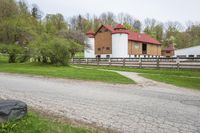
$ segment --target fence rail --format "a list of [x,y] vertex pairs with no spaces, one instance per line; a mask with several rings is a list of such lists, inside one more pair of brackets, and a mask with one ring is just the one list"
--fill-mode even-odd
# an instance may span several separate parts
[[129,67],[146,68],[165,68],[186,69],[200,69],[200,59],[199,57],[191,58],[186,58],[174,57],[172,58],[75,58],[71,59],[71,64],[84,64],[93,65],[112,66],[121,66],[125,67],[125,66]]

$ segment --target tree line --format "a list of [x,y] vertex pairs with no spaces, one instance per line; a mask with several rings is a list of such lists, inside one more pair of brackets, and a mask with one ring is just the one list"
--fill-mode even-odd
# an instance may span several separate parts
[[110,12],[103,13],[98,16],[89,14],[72,16],[65,19],[63,15],[59,13],[55,14],[48,14],[44,16],[41,9],[35,4],[29,6],[25,1],[5,0],[0,0],[0,52],[9,54],[9,63],[20,62],[25,62],[29,60],[46,63],[66,65],[68,63],[68,59],[75,56],[76,53],[83,51],[85,43],[85,33],[91,29],[95,31],[103,24],[108,25],[114,26],[119,23],[124,24],[126,28],[132,31],[144,33],[148,34],[162,43],[164,48],[165,47],[173,43],[176,48],[181,48],[193,46],[200,44],[200,24],[191,22],[184,26],[178,22],[168,22],[164,23],[156,20],[147,18],[144,22],[141,21],[128,14],[122,13],[115,15],[114,13]]
[[183,26],[180,22],[174,21],[162,22],[158,21],[155,19],[147,18],[143,21],[139,20],[140,19],[135,18],[129,14],[123,13],[115,14],[111,12],[106,12],[108,13],[102,13],[102,14],[98,16],[87,14],[83,16],[84,15],[79,15],[68,18],[67,23],[68,23],[70,28],[84,32],[84,33],[90,29],[93,29],[95,32],[102,24],[115,26],[115,25],[119,23],[122,24],[129,30],[137,32],[149,34],[151,36],[161,42],[163,47],[167,47],[170,44],[174,44],[176,48],[184,48],[193,46],[198,45],[200,45],[200,22],[193,22],[189,21],[184,25]]

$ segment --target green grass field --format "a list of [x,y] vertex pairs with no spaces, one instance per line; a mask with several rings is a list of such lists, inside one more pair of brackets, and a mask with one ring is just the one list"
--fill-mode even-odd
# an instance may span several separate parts
[[98,81],[110,83],[130,84],[135,83],[132,80],[118,74],[114,72],[106,72],[93,69],[83,69],[71,67],[56,66],[39,64],[29,63],[17,63],[11,64],[7,63],[7,61],[6,57],[0,56],[0,72],[17,73],[22,74],[39,75],[51,77],[67,78],[70,79],[87,80]]
[[116,70],[120,71],[135,72],[140,73],[140,75],[146,78],[147,78],[162,82],[174,85],[181,87],[191,88],[200,90],[200,70],[191,70],[183,69],[185,70],[169,69],[153,69],[135,68],[121,67],[117,67],[99,66],[95,66],[77,65],[80,66],[90,68],[101,69]]
[[21,119],[22,120],[13,121],[5,123],[0,123],[0,133],[87,133],[98,132],[96,131],[90,131],[90,130],[79,127],[74,127],[65,123],[61,122],[58,122],[52,119],[44,117],[40,117],[42,116],[32,112],[29,112],[28,115]]

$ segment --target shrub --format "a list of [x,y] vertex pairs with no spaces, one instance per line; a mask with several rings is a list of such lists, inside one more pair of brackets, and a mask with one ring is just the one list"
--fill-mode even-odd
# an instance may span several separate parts
[[17,57],[19,57],[19,55],[23,54],[23,48],[22,47],[15,44],[1,44],[1,47],[0,48],[2,53],[4,53],[8,54],[8,58],[9,56],[8,61],[10,63],[16,63],[17,61]]
[[42,35],[41,37],[36,40],[38,41],[33,42],[31,46],[31,51],[32,57],[36,60],[34,61],[42,62],[46,64],[47,63],[59,65],[68,65],[68,61],[70,56],[69,47],[69,41],[65,39],[59,38],[53,38],[46,35]]
[[21,62],[19,63],[27,62],[31,57],[30,53],[30,49],[28,47],[24,47],[23,49],[22,47],[21,53],[17,59],[17,61]]
[[7,62],[12,63],[16,63],[17,62],[16,58],[17,60],[17,56],[19,56],[22,52],[22,48],[20,46],[14,45],[10,45],[6,46],[8,47],[7,51],[8,50],[7,52],[9,56],[9,61]]
[[58,39],[54,39],[50,41],[49,46],[49,51],[48,49],[49,53],[50,62],[51,64],[62,65],[66,65],[68,64],[69,56],[70,55],[69,52],[69,46],[67,44],[67,40]]

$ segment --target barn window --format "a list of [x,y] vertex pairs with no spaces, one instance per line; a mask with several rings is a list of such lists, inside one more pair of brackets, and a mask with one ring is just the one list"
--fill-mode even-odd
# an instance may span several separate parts
[[166,53],[170,53],[170,51],[166,51]]
[[110,47],[106,47],[106,50],[110,50]]
[[135,49],[139,49],[139,43],[135,43],[134,45]]
[[101,51],[101,48],[98,48],[98,51]]

